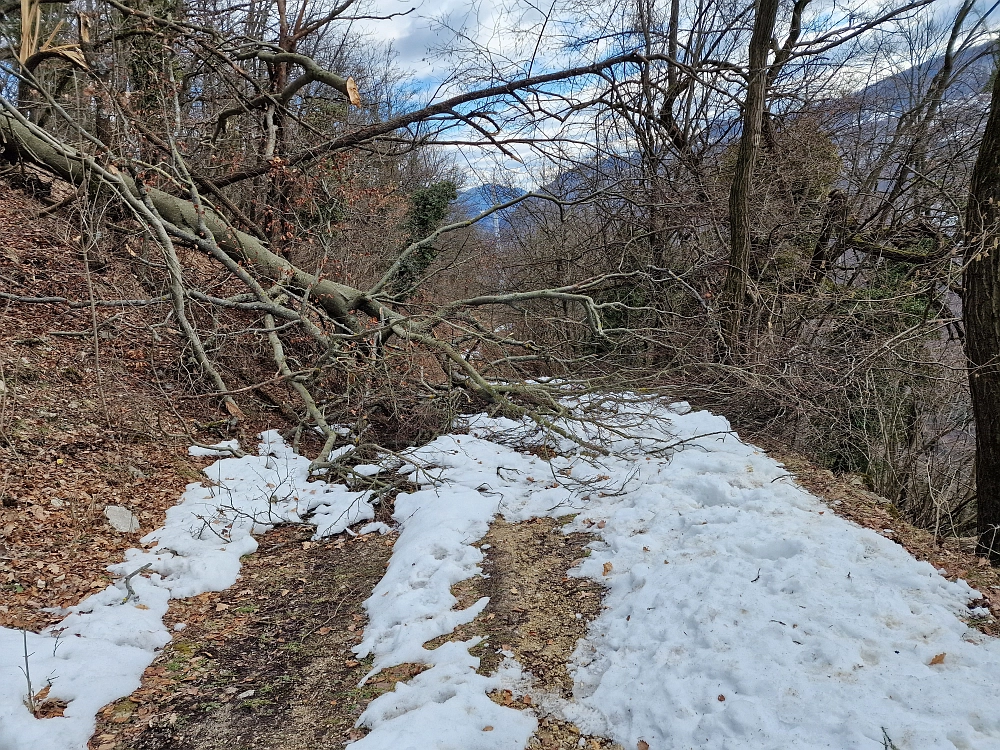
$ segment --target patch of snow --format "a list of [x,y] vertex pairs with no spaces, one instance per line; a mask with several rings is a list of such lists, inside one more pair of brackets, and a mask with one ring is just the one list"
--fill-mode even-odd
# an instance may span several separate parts
[[396,689],[372,701],[358,721],[373,728],[373,732],[349,746],[353,750],[420,750],[453,748],[457,750],[522,750],[538,725],[531,714],[502,706],[492,701],[486,694],[505,685],[500,676],[486,677],[478,674],[479,659],[471,655],[468,649],[478,644],[479,638],[463,642],[447,642],[434,650],[434,666],[406,683],[398,683]]
[[233,455],[233,451],[240,450],[239,440],[229,440],[220,442],[211,446],[203,446],[193,445],[188,448],[188,455],[196,457],[210,457],[229,456]]
[[386,524],[382,522],[373,522],[375,523],[370,523],[362,527],[358,530],[358,535],[363,535],[376,532],[382,535],[389,533],[393,530]]
[[[563,705],[563,713],[584,731],[607,736],[631,748],[641,740],[654,748],[881,747],[886,733],[899,748],[972,748],[988,750],[1000,747],[999,683],[1000,643],[968,628],[961,618],[969,616],[966,604],[979,595],[963,581],[948,582],[929,563],[917,561],[898,544],[829,513],[821,502],[791,482],[774,482],[784,471],[778,463],[732,436],[696,438],[701,433],[729,428],[723,419],[702,413],[674,416],[671,430],[677,438],[691,441],[668,462],[652,461],[641,467],[638,487],[618,497],[593,497],[586,514],[607,519],[592,552],[575,573],[610,585],[604,608],[573,655],[574,701]],[[606,460],[609,474],[620,476],[630,465],[621,457]],[[587,530],[579,516],[569,529]]]
[[[393,517],[401,529],[387,571],[365,604],[369,619],[362,642],[353,650],[361,657],[373,656],[373,669],[366,679],[384,668],[407,662],[425,664],[431,668],[371,702],[358,721],[372,730],[369,735],[349,747],[364,750],[379,748],[461,748],[521,750],[537,727],[532,714],[497,705],[485,694],[501,686],[500,676],[485,677],[476,673],[480,661],[468,651],[481,641],[448,642],[430,651],[423,644],[475,618],[489,602],[484,597],[466,609],[454,610],[458,602],[450,591],[454,584],[481,573],[482,551],[472,545],[484,536],[497,512],[518,519],[555,511],[570,501],[570,493],[558,484],[533,486],[535,474],[541,479],[551,471],[547,462],[473,435],[447,435],[407,454],[413,466],[434,466],[441,477],[432,488],[397,495]],[[498,481],[498,469],[505,469],[510,481]],[[431,472],[420,469],[431,481]]]

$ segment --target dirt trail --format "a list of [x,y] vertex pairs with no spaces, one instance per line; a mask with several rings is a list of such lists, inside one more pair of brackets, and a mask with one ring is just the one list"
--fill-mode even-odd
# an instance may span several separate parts
[[312,544],[308,527],[283,527],[264,535],[258,552],[246,558],[241,578],[230,590],[175,602],[169,611],[170,622],[187,624],[146,671],[140,691],[104,709],[91,747],[106,750],[230,750],[338,748],[361,735],[352,728],[359,714],[373,697],[394,687],[396,679],[408,679],[415,671],[403,668],[361,688],[357,686],[368,665],[355,659],[351,649],[360,639],[364,622],[362,604],[385,571],[395,537],[374,535]]

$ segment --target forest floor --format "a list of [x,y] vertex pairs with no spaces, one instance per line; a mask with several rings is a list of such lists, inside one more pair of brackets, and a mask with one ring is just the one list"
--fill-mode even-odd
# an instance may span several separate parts
[[[525,499],[543,484],[526,481],[528,470],[558,479],[567,468],[557,455],[527,444],[517,446],[522,475],[507,483],[493,470],[487,490],[467,486],[468,465],[422,484],[484,496],[506,490],[526,504],[510,513],[496,503],[485,517],[494,520],[441,553],[459,560],[434,611],[422,615],[443,631],[416,644],[442,662],[390,661],[400,622],[374,621],[365,603],[381,585],[393,584],[386,570],[412,513],[399,515],[390,496],[372,510],[379,529],[316,540],[309,524],[281,524],[259,537],[259,548],[241,557],[241,576],[227,589],[171,599],[163,617],[167,642],[150,657],[138,690],[100,709],[89,745],[94,750],[342,747],[353,740],[366,747],[399,747],[392,721],[427,708],[423,703],[368,712],[368,727],[357,722],[374,701],[422,675],[430,692],[432,671],[456,668],[463,649],[479,661],[480,690],[502,713],[496,723],[474,727],[480,738],[462,747],[510,747],[523,734],[533,748],[668,748],[654,717],[624,715],[604,693],[622,682],[603,685],[580,653],[587,640],[604,651],[657,661],[618,632],[609,640],[593,629],[611,612],[625,620],[642,618],[628,591],[673,591],[682,610],[692,599],[711,609],[710,589],[636,572],[607,551],[648,530],[626,523],[611,536],[610,527],[636,509],[614,505],[619,491],[595,492],[592,506],[576,501],[550,508]],[[216,418],[204,401],[175,397],[177,351],[153,335],[164,314],[151,309],[145,318],[82,307],[31,305],[0,299],[0,619],[0,630],[17,636],[59,623],[67,608],[121,580],[107,566],[121,562],[144,534],[164,526],[170,509],[213,459],[188,456],[189,445],[239,437],[248,446],[259,431],[280,425],[280,415],[265,402],[249,409],[240,424]],[[876,560],[898,545],[938,570],[940,580],[965,580],[983,596],[958,624],[995,636],[1000,615],[1000,574],[972,554],[971,540],[937,537],[908,525],[891,504],[867,491],[858,476],[836,476],[775,444],[767,452],[803,487],[841,517],[878,534]],[[72,225],[52,215],[26,222],[42,205],[12,190],[0,205],[0,279],[7,294],[30,296],[145,298],[152,296],[110,258],[83,258]],[[759,705],[735,699],[743,684],[713,691],[714,705],[692,706],[672,719],[697,742],[692,716],[710,721],[720,706],[741,718],[712,726],[715,738],[750,735]],[[74,718],[73,700],[58,699],[58,679],[46,690],[43,672],[33,684],[39,726]],[[929,630],[915,659],[928,668],[924,681],[945,669],[973,669],[956,655],[960,642],[937,651]],[[800,549],[763,549],[761,539],[756,542],[752,575],[772,563],[794,578],[794,567],[811,570]],[[901,750],[923,748],[932,729],[888,722],[882,730]],[[951,733],[971,732],[970,748],[1000,744],[993,724],[958,721]],[[772,729],[779,738],[786,725],[810,729],[809,712],[785,696],[786,712]],[[3,729],[20,707],[0,700],[0,750],[33,746]],[[116,532],[103,514],[107,505],[125,507],[140,521],[137,532]],[[648,609],[673,630],[686,627],[658,601]],[[19,682],[18,660],[8,637],[0,662]],[[576,679],[592,701],[585,712],[569,708]],[[688,623],[709,633],[716,614],[689,613]],[[677,643],[667,663],[682,672],[692,667]],[[652,549],[680,569],[683,544],[672,550]],[[781,663],[780,655],[756,644],[758,661]],[[638,685],[660,703],[678,695]],[[388,598],[404,601],[408,583],[402,579]],[[878,585],[905,588],[913,582],[882,577]],[[605,676],[625,668],[612,660],[599,665]],[[700,690],[699,676],[688,670],[685,685]],[[361,685],[380,658],[384,668]],[[646,635],[656,634],[655,623],[643,621]],[[467,712],[492,710],[469,702]],[[465,610],[470,617],[444,617]]]

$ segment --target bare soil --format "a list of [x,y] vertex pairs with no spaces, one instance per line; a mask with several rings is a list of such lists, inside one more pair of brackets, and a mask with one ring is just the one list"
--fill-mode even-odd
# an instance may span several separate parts
[[[491,600],[477,619],[428,644],[430,648],[448,640],[465,640],[478,635],[485,640],[471,652],[481,658],[480,673],[493,674],[508,653],[534,678],[534,690],[571,699],[574,681],[567,667],[578,641],[586,635],[588,624],[600,614],[603,587],[591,580],[566,575],[589,551],[585,546],[594,538],[584,533],[565,534],[561,528],[570,517],[558,521],[541,517],[514,525],[497,516],[486,536],[477,544],[484,553],[483,577],[470,578],[452,588],[460,607],[467,607],[485,595]],[[528,747],[550,750],[567,750],[580,747],[581,740],[588,750],[616,747],[609,739],[583,734],[576,726],[542,710],[530,692],[519,696],[505,689],[490,695],[495,702],[514,708],[533,710],[539,716],[539,728]]]
[[144,673],[141,689],[103,710],[92,746],[101,750],[231,750],[340,748],[362,735],[353,725],[370,700],[419,672],[419,667],[402,666],[361,687],[357,685],[370,668],[370,660],[357,660],[350,649],[360,641],[365,620],[362,604],[384,573],[395,537],[374,535],[316,543],[310,542],[310,528],[282,527],[262,537],[259,552],[247,557],[241,578],[230,590],[172,604],[169,617],[186,625]]
[[[40,216],[44,205],[0,179],[0,292],[23,299],[0,299],[0,625],[38,630],[59,618],[43,608],[69,606],[111,582],[105,569],[144,534],[162,525],[165,510],[175,504],[187,483],[198,480],[205,461],[189,458],[186,448],[194,441],[209,443],[234,437],[252,440],[259,430],[284,426],[281,388],[239,399],[245,415],[240,422],[227,417],[185,357],[184,346],[169,317],[169,305],[90,307],[90,300],[152,300],[164,293],[158,274],[137,274],[135,257],[147,252],[140,239],[111,234],[84,252],[80,228],[70,212]],[[138,533],[116,533],[103,514],[108,504],[126,507],[140,520]],[[274,372],[255,373],[251,359],[245,382],[271,377]],[[25,302],[23,298],[67,300],[52,304]],[[192,264],[200,261],[193,253],[185,258]],[[244,385],[236,374],[233,386]]]

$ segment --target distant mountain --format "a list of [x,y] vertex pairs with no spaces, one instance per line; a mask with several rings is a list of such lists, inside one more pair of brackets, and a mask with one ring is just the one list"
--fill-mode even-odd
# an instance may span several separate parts
[[[945,59],[943,54],[872,83],[850,97],[859,101],[867,108],[901,112],[918,92],[925,93],[932,78],[943,66]],[[951,85],[946,89],[943,102],[961,101],[987,92],[995,63],[995,45],[990,42],[958,52],[954,57]]]
[[526,191],[519,188],[492,183],[488,183],[458,192],[457,206],[461,212],[470,217],[477,215],[495,205],[505,203],[524,195]]
[[[492,183],[488,183],[467,189],[459,192],[457,200],[453,207],[453,212],[462,218],[471,218],[476,216],[496,205],[506,203],[524,195],[526,191],[519,188]],[[510,218],[517,207],[512,207],[494,213],[484,219],[479,225],[481,231],[491,232],[495,236],[499,236],[502,231],[510,227]]]

